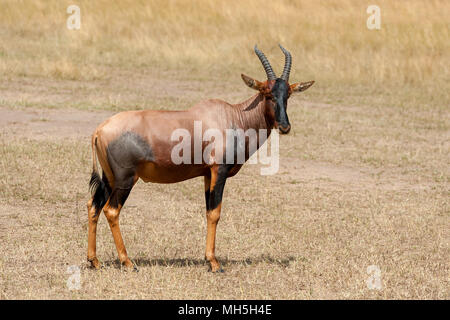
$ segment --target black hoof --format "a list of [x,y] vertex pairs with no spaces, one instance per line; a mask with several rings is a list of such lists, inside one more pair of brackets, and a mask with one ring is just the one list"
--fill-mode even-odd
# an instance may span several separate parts
[[132,262],[133,266],[127,267],[126,265],[122,264],[120,267],[121,270],[127,272],[139,272],[139,270],[135,264],[133,263]]
[[97,270],[103,269],[105,267],[97,260],[89,260],[89,259],[87,260],[88,264],[88,269]]
[[210,267],[209,265],[208,272],[217,273],[225,273],[224,269],[221,267],[216,271],[213,272],[211,266]]

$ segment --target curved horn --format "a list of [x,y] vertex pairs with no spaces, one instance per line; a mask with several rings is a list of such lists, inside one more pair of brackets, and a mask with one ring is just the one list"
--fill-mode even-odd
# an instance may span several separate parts
[[264,68],[267,75],[268,80],[275,80],[276,78],[276,76],[268,60],[264,54],[264,53],[259,50],[255,44],[254,50],[256,54],[260,60],[263,65]]
[[286,80],[284,81],[289,82],[289,76],[291,68],[292,62],[292,58],[290,53],[284,48],[279,44],[279,46],[283,52],[285,56],[285,64],[283,72],[281,76],[281,79]]

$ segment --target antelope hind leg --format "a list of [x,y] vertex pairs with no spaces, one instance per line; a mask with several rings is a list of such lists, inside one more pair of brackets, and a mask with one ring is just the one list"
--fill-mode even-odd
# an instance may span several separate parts
[[91,267],[96,269],[100,269],[100,264],[96,256],[96,237],[97,225],[99,214],[96,214],[96,210],[93,204],[93,199],[90,199],[87,205],[88,211],[89,228],[88,235],[88,248],[87,259]]
[[130,269],[137,270],[137,269],[128,257],[127,253],[122,236],[120,231],[119,222],[119,215],[124,203],[128,196],[132,188],[124,189],[120,189],[116,188],[113,191],[104,208],[104,212],[109,224],[114,240],[118,254],[121,264]]

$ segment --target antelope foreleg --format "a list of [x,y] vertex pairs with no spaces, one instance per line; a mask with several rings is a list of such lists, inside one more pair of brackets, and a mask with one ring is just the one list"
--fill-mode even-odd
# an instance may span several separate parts
[[215,256],[215,241],[217,224],[220,218],[222,198],[228,171],[227,167],[223,166],[216,166],[211,169],[211,179],[205,178],[205,189],[209,179],[209,195],[206,191],[205,196],[207,202],[206,209],[207,226],[206,249],[205,256],[206,260],[210,262],[211,272],[222,272],[221,267]]

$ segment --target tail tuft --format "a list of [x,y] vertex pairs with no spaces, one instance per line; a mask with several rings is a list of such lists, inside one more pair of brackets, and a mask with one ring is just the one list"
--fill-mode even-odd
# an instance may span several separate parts
[[110,188],[105,176],[103,180],[97,171],[93,170],[89,184],[90,191],[93,196],[93,203],[92,203],[96,210],[95,215],[98,215],[106,203],[106,202],[109,197],[110,192]]

